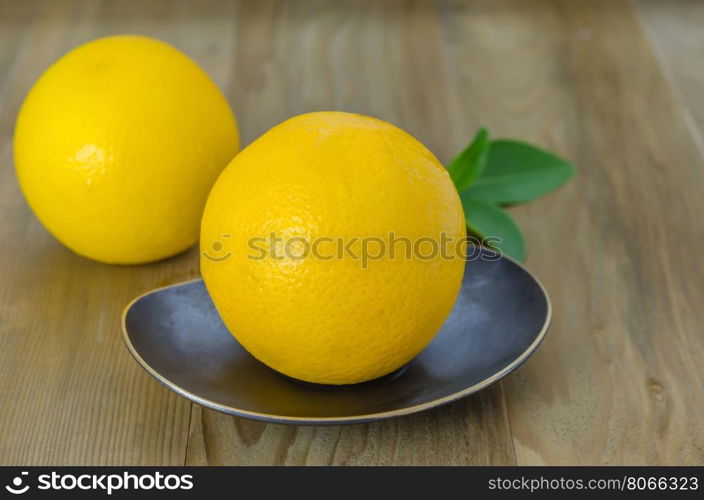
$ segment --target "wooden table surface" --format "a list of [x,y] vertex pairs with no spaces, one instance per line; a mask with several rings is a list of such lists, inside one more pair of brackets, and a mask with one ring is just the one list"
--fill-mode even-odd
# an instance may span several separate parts
[[[704,2],[655,0],[366,2],[88,1],[2,1],[0,9],[0,464],[704,464],[704,140]],[[417,415],[366,425],[323,427],[268,425],[212,412],[179,397],[156,383],[133,362],[121,340],[119,321],[125,303],[141,292],[198,276],[197,249],[156,264],[129,267],[105,266],[76,256],[55,241],[31,214],[18,189],[12,163],[12,129],[22,98],[43,70],[68,49],[97,36],[122,33],[146,34],[169,41],[199,61],[229,98],[238,117],[244,145],[287,117],[312,110],[339,109],[379,116],[408,130],[447,162],[482,124],[496,135],[531,140],[576,162],[579,174],[565,187],[539,201],[510,209],[525,230],[529,252],[526,265],[543,281],[553,300],[554,321],[543,346],[524,366],[498,384],[460,402]]]

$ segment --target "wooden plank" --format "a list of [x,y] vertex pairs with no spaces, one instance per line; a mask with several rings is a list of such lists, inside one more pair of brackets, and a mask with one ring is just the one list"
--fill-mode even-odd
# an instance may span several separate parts
[[674,84],[681,94],[684,105],[698,129],[698,139],[704,150],[704,111],[704,68],[701,63],[704,58],[704,37],[702,33],[704,22],[704,2],[692,0],[671,0],[666,2],[651,0],[637,0],[636,6],[650,39],[657,49],[657,54],[661,63],[666,69]]
[[453,404],[417,415],[370,424],[338,426],[297,426],[266,424],[228,416],[194,405],[187,456],[187,465],[405,465],[512,464],[514,459],[507,424],[501,387],[498,385],[460,403]]
[[528,266],[541,278],[552,297],[555,314],[551,331],[535,356],[504,384],[518,464],[688,464],[704,462],[704,398],[700,360],[704,354],[701,304],[704,300],[704,268],[701,264],[704,165],[672,93],[627,1],[591,1],[446,3],[443,26],[462,112],[476,114],[498,134],[531,140],[560,152],[580,165],[578,175],[568,186],[542,200],[512,209],[525,231],[529,247]]
[[[398,2],[240,2],[235,20],[237,34],[232,94],[246,143],[290,115],[321,109],[341,109],[377,116],[402,126],[446,158],[461,148],[473,130],[460,114],[452,114],[445,93],[450,90],[438,16],[427,3],[409,4]],[[423,414],[377,424],[322,428],[269,425],[226,416],[194,406],[187,458],[188,464],[513,464],[513,450],[500,386],[463,402]]]
[[[74,255],[54,240],[33,217],[19,191],[12,166],[11,140],[14,121],[21,101],[31,84],[50,63],[73,46],[99,36],[124,32],[150,34],[172,42],[194,56],[223,85],[229,72],[230,23],[224,23],[216,16],[208,16],[206,25],[192,25],[193,19],[201,18],[203,3],[51,2],[4,2],[0,7],[0,78],[4,78],[0,88],[0,269],[0,398],[0,464],[180,464],[184,463],[191,404],[160,386],[136,366],[124,347],[118,325],[122,309],[131,298],[154,287],[188,279],[199,274],[197,249],[165,261],[147,266],[104,266]],[[226,11],[227,2],[207,5],[209,12]]]

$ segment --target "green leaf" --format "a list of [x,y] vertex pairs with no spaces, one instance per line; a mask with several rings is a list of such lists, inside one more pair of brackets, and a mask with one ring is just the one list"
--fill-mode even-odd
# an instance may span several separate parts
[[486,164],[486,160],[489,143],[489,136],[488,132],[485,128],[481,128],[477,133],[471,143],[449,164],[448,169],[452,180],[460,193],[470,187],[481,174]]
[[505,254],[519,261],[523,261],[525,254],[525,241],[518,226],[510,215],[494,204],[484,201],[471,198],[467,192],[461,196],[465,214],[466,222],[471,231],[482,237],[496,239],[486,242],[499,249]]
[[574,167],[568,162],[552,154],[523,142],[508,140],[494,140],[489,146],[485,168],[482,174],[467,191],[471,198],[478,199],[500,204],[510,204],[519,203],[531,200],[550,192],[565,182],[573,175]]

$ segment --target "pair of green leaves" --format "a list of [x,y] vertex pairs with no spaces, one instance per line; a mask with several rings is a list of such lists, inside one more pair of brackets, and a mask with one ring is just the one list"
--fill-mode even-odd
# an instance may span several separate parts
[[490,238],[489,242],[504,253],[518,260],[524,260],[526,245],[518,225],[500,206],[527,202],[543,195],[559,187],[573,175],[574,167],[568,162],[550,153],[523,142],[504,139],[490,140],[488,131],[482,127],[477,133],[473,140],[448,166],[448,171],[461,197],[465,213],[465,218],[470,231],[482,238]]

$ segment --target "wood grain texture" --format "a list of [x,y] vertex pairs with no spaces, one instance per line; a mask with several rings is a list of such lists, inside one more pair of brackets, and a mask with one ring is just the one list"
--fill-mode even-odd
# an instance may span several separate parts
[[701,62],[704,58],[704,2],[696,0],[670,0],[666,2],[654,0],[637,0],[636,4],[640,18],[646,28],[650,38],[657,51],[661,64],[673,79],[674,86],[681,93],[685,109],[685,118],[691,116],[699,131],[699,136],[704,138],[704,91],[704,66]]
[[228,416],[194,405],[186,465],[436,465],[440,464],[509,465],[514,463],[514,459],[510,434],[508,430],[501,386],[497,385],[467,400],[416,415],[369,424],[338,426],[297,426],[266,424]]
[[502,61],[481,66],[481,78],[472,79],[471,93],[481,105],[481,118],[502,134],[530,139],[563,153],[580,165],[578,176],[566,187],[553,195],[513,210],[528,236],[528,265],[542,279],[553,299],[555,315],[551,331],[536,356],[504,384],[518,464],[590,464],[703,463],[704,436],[701,358],[704,351],[701,302],[704,295],[704,270],[699,257],[704,231],[698,220],[704,210],[704,166],[678,106],[627,1],[562,2],[486,2],[456,9],[450,18],[456,32],[470,33],[456,44],[464,59]]
[[[0,388],[0,464],[636,464],[704,464],[704,378],[699,361],[704,357],[704,270],[699,257],[704,230],[698,220],[704,212],[704,161],[687,124],[687,112],[699,117],[698,81],[674,75],[684,98],[677,100],[628,0],[440,1],[156,2],[0,2]],[[127,32],[166,39],[195,58],[223,89],[237,113],[244,145],[290,115],[320,109],[340,109],[374,115],[404,127],[447,162],[483,124],[496,136],[518,137],[557,151],[579,165],[579,173],[568,186],[536,202],[510,209],[527,233],[528,265],[550,291],[555,313],[552,329],[536,355],[506,381],[463,401],[418,415],[373,424],[333,427],[267,425],[219,414],[189,403],[154,383],[129,357],[119,336],[119,314],[128,299],[151,288],[197,276],[197,250],[155,264],[135,267],[102,266],[71,254],[43,230],[22,200],[12,168],[11,142],[14,119],[25,92],[47,65],[71,47],[97,36]],[[691,29],[687,47],[702,43]],[[678,31],[666,23],[648,29]],[[671,42],[675,62],[681,42]],[[652,13],[661,6],[641,0]]]

